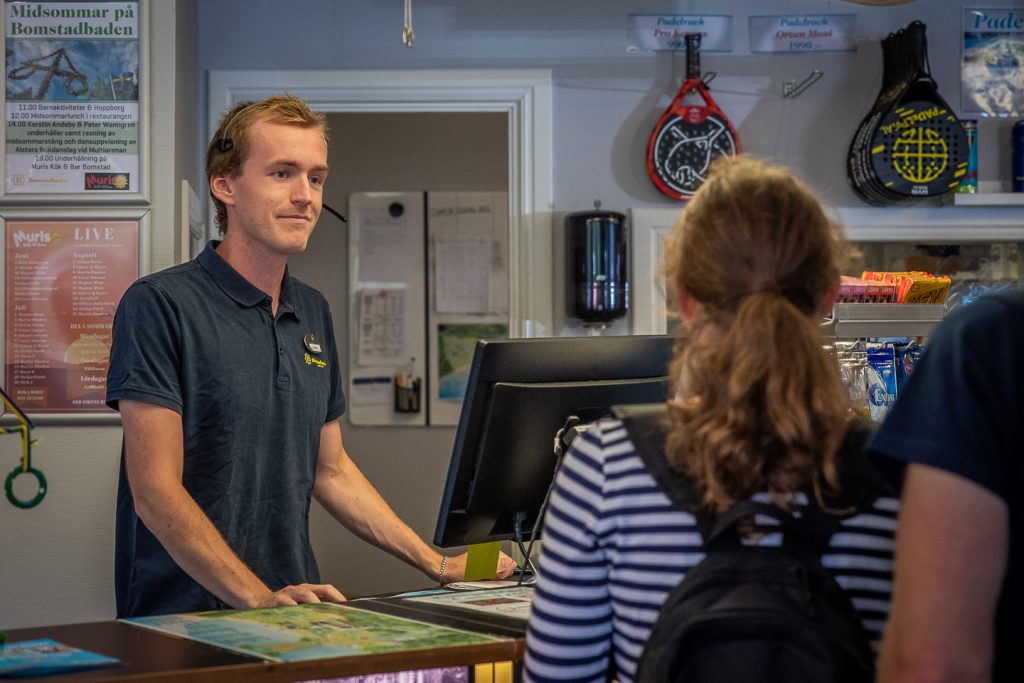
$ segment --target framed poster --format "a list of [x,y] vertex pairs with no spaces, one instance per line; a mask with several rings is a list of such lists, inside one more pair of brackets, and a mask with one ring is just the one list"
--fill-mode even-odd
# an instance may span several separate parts
[[120,0],[116,2],[32,2],[4,0],[4,41],[6,52],[3,80],[5,91],[3,197],[8,203],[38,201],[73,203],[120,200],[142,204],[147,188],[144,130],[146,99],[145,0]]
[[507,315],[489,316],[469,316],[433,315],[430,330],[431,363],[429,369],[429,425],[455,426],[459,421],[477,341],[506,338],[510,335]]
[[116,421],[117,414],[105,406],[106,381],[114,313],[124,292],[140,275],[140,264],[148,230],[149,211],[115,210],[86,218],[55,214],[50,218],[40,218],[37,210],[23,216],[6,213],[2,219],[3,309],[3,387],[16,403],[30,416],[102,417]]
[[1019,6],[967,7],[962,10],[963,39],[961,75],[962,91],[962,109],[965,114],[987,116],[1020,116],[1024,111],[1024,17]]

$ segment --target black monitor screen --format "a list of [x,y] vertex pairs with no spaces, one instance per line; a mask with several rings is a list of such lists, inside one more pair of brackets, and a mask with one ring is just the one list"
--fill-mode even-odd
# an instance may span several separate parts
[[446,547],[514,538],[514,520],[518,515],[524,539],[529,537],[556,469],[555,437],[571,415],[586,423],[611,414],[612,405],[660,402],[666,400],[673,339],[669,336],[615,336],[611,337],[564,337],[537,339],[507,339],[477,342],[433,541],[439,546]]

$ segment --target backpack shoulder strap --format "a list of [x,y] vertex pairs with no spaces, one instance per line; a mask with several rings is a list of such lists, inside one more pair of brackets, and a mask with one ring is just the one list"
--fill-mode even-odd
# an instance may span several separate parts
[[[667,420],[667,409],[664,403],[614,406],[611,412],[622,421],[638,455],[659,487],[677,508],[695,515],[699,530],[706,540],[715,535],[716,522],[720,532],[739,519],[754,513],[771,514],[770,508],[777,510],[779,515],[791,516],[786,512],[771,505],[741,502],[716,518],[703,508],[694,482],[671,466],[665,455]],[[851,424],[841,445],[839,454],[841,491],[838,496],[825,496],[825,503],[830,508],[846,511],[842,516],[822,511],[810,494],[809,504],[804,507],[798,524],[801,534],[819,556],[827,550],[829,541],[843,517],[857,514],[870,506],[886,489],[886,485],[868,459],[864,447],[872,432],[870,424],[859,419]],[[723,525],[725,517],[730,520]]]
[[667,421],[667,409],[664,403],[651,404],[623,405],[613,406],[612,413],[622,421],[639,457],[653,477],[659,488],[677,508],[695,515],[702,535],[707,536],[714,524],[701,509],[700,499],[693,481],[672,467],[665,456]]

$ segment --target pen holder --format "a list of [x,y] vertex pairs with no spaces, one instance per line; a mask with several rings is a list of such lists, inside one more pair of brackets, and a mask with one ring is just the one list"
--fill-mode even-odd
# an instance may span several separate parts
[[421,388],[421,379],[419,378],[409,381],[400,381],[397,377],[395,383],[394,406],[395,412],[402,413],[420,413],[421,398],[420,394]]

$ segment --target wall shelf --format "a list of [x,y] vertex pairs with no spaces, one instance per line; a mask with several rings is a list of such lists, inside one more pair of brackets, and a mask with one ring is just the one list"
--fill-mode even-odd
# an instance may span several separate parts
[[848,303],[839,303],[834,305],[831,318],[822,325],[824,335],[837,339],[851,339],[877,337],[926,337],[942,319],[945,307],[941,304]]
[[1024,192],[985,192],[972,194],[962,193],[952,193],[953,205],[958,206],[1024,206]]
[[[845,227],[847,239],[853,242],[869,243],[950,244],[1024,242],[1024,220],[1019,207],[1003,206],[918,206],[892,207],[848,206],[831,209],[831,216]],[[633,334],[665,334],[667,329],[663,279],[655,277],[662,255],[662,244],[682,206],[668,208],[632,208],[630,220],[633,279],[631,311]],[[907,314],[915,304],[848,304],[854,306],[893,306]],[[925,336],[916,332],[894,332],[878,336]],[[931,323],[915,322],[916,330],[923,324],[929,329],[942,315],[935,316],[933,309]],[[858,309],[866,316],[873,309]],[[856,324],[871,322],[858,320]]]
[[[981,205],[912,206],[874,207],[842,207],[835,210],[835,218],[845,227],[847,238],[856,242],[893,242],[950,243],[1024,241],[1024,221],[1021,216],[1020,205]],[[1016,199],[1017,193],[997,193],[1001,196],[1011,195]]]

